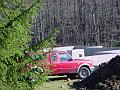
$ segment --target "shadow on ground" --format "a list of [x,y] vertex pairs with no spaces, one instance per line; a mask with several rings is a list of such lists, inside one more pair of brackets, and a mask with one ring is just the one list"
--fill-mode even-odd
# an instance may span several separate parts
[[[94,73],[98,72],[99,69],[99,66],[95,66],[95,69],[94,72],[88,77],[88,78],[82,80],[79,80],[74,82],[74,81],[72,85],[69,85],[71,88],[74,88],[75,90],[88,90],[84,87],[84,85],[82,85],[85,81],[86,83],[91,80],[88,80],[88,81],[87,80],[88,78],[91,77],[91,75],[95,78]],[[89,90],[92,90],[92,89],[89,89]],[[93,75],[92,74],[93,74]]]
[[63,80],[67,80],[67,76],[50,76],[48,77],[49,81],[54,81]]

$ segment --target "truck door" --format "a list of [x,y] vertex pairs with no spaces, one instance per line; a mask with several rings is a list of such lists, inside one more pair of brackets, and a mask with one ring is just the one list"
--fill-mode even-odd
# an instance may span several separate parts
[[54,75],[55,74],[60,74],[61,73],[60,66],[60,62],[58,60],[58,53],[52,53],[51,56],[51,65],[52,65],[50,69],[52,70],[52,74]]
[[59,53],[58,57],[59,55],[59,59],[60,63],[59,66],[61,73],[76,73],[77,69],[77,63],[73,60],[69,54],[65,53]]

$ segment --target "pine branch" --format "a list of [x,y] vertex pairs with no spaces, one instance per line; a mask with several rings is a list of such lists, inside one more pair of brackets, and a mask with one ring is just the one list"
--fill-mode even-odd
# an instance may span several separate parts
[[[50,43],[50,44],[54,44],[49,42],[53,42],[51,41],[54,40],[56,36],[59,31],[59,29],[55,30],[57,29],[54,30],[49,34],[50,35],[36,44],[31,46],[30,45],[30,50],[31,48],[34,52],[35,51],[39,50],[44,47],[43,46],[42,43],[43,45],[46,41]],[[43,47],[40,47],[41,46]]]
[[13,22],[17,20],[21,17],[23,17],[21,16],[25,14],[25,13],[30,11],[35,5],[41,1],[42,0],[38,0],[27,9],[21,12],[21,14],[16,17],[12,20],[9,21],[4,27],[0,27],[0,29],[8,28],[8,27],[12,25]]

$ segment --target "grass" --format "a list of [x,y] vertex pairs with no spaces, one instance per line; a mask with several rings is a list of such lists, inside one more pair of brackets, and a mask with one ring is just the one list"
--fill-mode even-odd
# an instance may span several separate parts
[[[38,86],[34,89],[37,90],[75,90],[75,89],[69,86],[68,83],[70,82],[67,81],[67,77],[65,76],[49,76],[49,81],[43,83],[41,86]],[[73,80],[72,79],[72,81],[73,81]]]

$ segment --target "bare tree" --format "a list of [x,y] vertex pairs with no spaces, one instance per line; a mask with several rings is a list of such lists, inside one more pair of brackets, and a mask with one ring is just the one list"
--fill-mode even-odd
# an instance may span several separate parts
[[40,13],[36,19],[35,22],[36,22],[34,27],[33,32],[35,33],[34,36],[33,41],[36,43],[40,40],[44,39],[55,27],[60,27],[60,32],[58,35],[57,40],[57,44],[60,45],[99,45],[112,47],[113,46],[118,46],[120,43],[120,0],[45,0],[45,5],[44,10],[40,11]]

